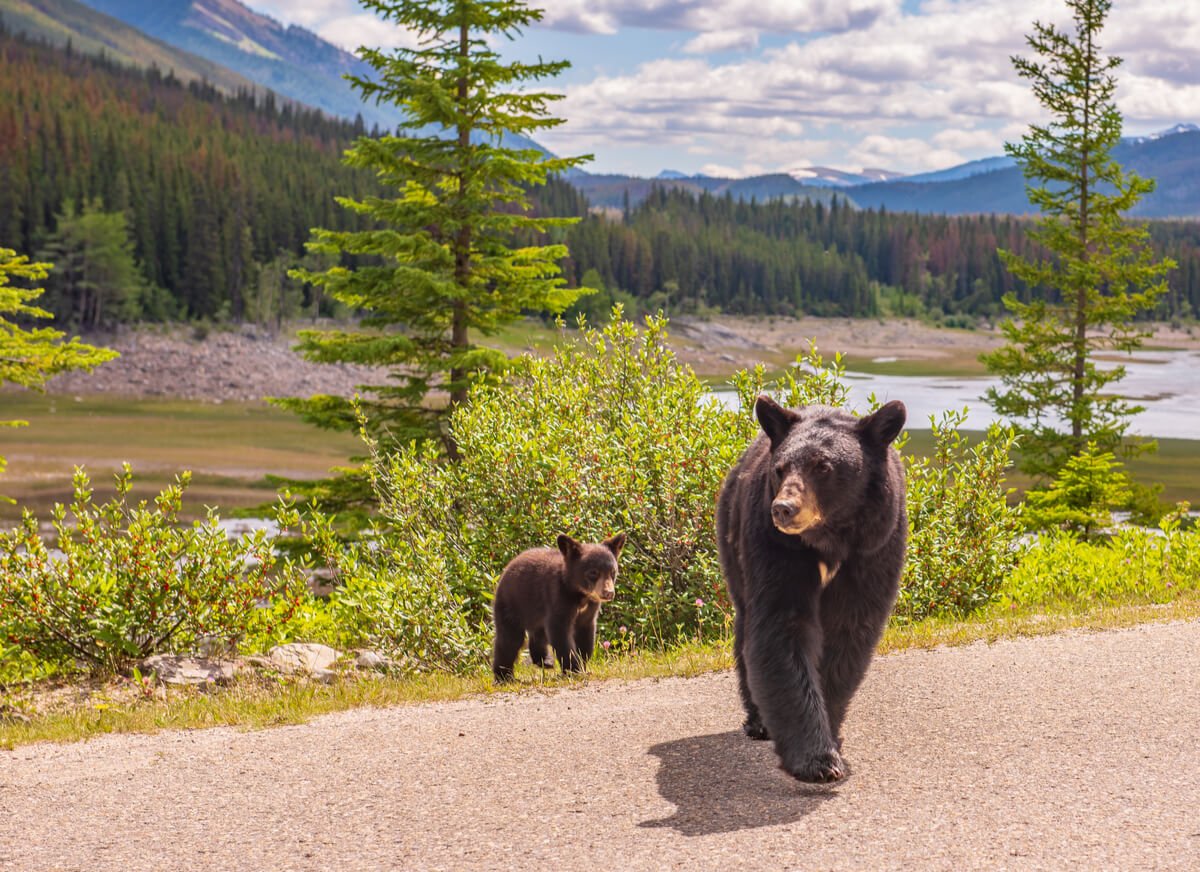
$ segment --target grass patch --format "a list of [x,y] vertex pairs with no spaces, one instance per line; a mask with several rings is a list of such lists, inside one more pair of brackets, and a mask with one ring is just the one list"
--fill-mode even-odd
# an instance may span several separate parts
[[987,375],[986,367],[979,361],[978,356],[981,352],[977,350],[962,350],[947,353],[943,356],[935,358],[902,358],[891,360],[882,355],[871,357],[846,355],[843,359],[848,372],[859,372],[867,374],[918,377],[981,377]]
[[[151,498],[181,470],[190,469],[194,474],[183,512],[189,517],[203,514],[204,505],[218,505],[227,510],[272,500],[273,492],[262,479],[266,471],[296,478],[318,477],[362,449],[358,439],[350,434],[329,432],[310,426],[293,414],[259,403],[209,403],[181,400],[130,399],[105,395],[81,397],[27,393],[4,393],[5,417],[29,421],[29,427],[0,429],[0,455],[8,458],[8,469],[0,480],[0,491],[42,517],[53,503],[70,501],[72,468],[78,464],[88,468],[102,500],[112,495],[111,476],[127,460],[136,472],[135,493],[138,498]],[[0,518],[20,518],[18,506],[2,505]]]
[[[331,686],[264,677],[242,679],[230,687],[211,692],[163,687],[141,688],[129,681],[100,685],[58,688],[69,698],[53,711],[32,716],[27,722],[4,714],[5,706],[0,704],[0,749],[38,742],[73,742],[113,733],[154,733],[162,730],[206,728],[220,726],[251,729],[302,723],[321,715],[364,706],[380,707],[445,701],[503,693],[548,693],[601,681],[686,677],[730,669],[733,665],[729,643],[690,643],[668,651],[596,658],[587,678],[564,677],[523,664],[518,666],[516,684],[496,687],[483,667],[467,677],[438,673],[407,677],[349,675]],[[1085,607],[1064,605],[1025,611],[994,607],[969,620],[930,619],[908,626],[890,626],[879,647],[882,654],[1079,630],[1100,631],[1153,622],[1200,619],[1200,592],[1181,592],[1176,600],[1163,604],[1128,602]],[[7,709],[18,712],[32,703],[13,698]]]

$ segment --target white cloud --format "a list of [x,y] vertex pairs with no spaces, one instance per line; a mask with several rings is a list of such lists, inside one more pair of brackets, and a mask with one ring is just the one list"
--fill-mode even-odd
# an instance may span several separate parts
[[[852,169],[873,165],[914,172],[1001,152],[1003,143],[1019,139],[1031,122],[1046,118],[1028,86],[1013,71],[1009,56],[1031,54],[1024,38],[1036,20],[1072,27],[1065,0],[921,0],[917,6],[897,0],[532,0],[547,9],[540,36],[566,41],[561,31],[614,35],[610,39],[572,42],[609,55],[575,57],[576,75],[564,89],[568,98],[553,109],[568,123],[537,138],[562,154],[595,152],[605,168],[680,155],[694,161],[678,169],[707,165],[733,173],[820,164]],[[1200,4],[1196,0],[1118,0],[1100,40],[1105,51],[1126,57],[1118,75],[1118,103],[1130,132],[1146,132],[1182,121],[1200,121]],[[405,34],[362,10],[354,0],[250,0],[251,4],[277,18],[306,26],[344,47],[404,44]],[[630,27],[666,31],[660,47],[628,50],[621,43]],[[577,74],[585,69],[604,69],[587,80]]]
[[[605,76],[566,88],[568,98],[558,107],[569,122],[546,138],[550,147],[581,148],[600,153],[635,142],[707,150],[714,165],[727,170],[750,165],[796,166],[796,153],[837,165],[878,166],[917,172],[999,152],[1045,114],[1027,84],[1013,71],[1010,56],[1030,54],[1025,38],[1035,19],[1071,28],[1063,0],[928,0],[914,13],[899,14],[891,3],[876,3],[865,27],[855,31],[825,33],[745,58],[718,63],[700,59],[662,58],[620,75]],[[1200,43],[1200,4],[1126,0],[1108,22],[1106,48],[1128,58],[1118,72],[1118,104],[1129,120],[1148,127],[1195,119],[1200,103],[1200,61],[1193,47]],[[662,26],[693,27],[701,32],[685,49],[736,42],[731,31],[718,31],[708,13],[746,11],[752,4],[739,0],[699,3],[587,0],[587,7],[614,27],[652,20]],[[803,14],[832,14],[833,3],[786,3],[761,0],[756,16],[728,17],[726,21],[773,21],[784,28],[804,29]],[[840,148],[810,148],[804,138],[813,131],[823,131],[829,141],[843,140]],[[584,8],[583,1],[568,0],[563,8]]]
[[755,29],[761,32],[788,33],[812,33],[863,27],[878,17],[896,12],[900,6],[900,0],[556,0],[547,4],[542,24],[552,28],[590,33],[611,34],[623,27],[714,33],[724,30],[737,21],[739,29]]
[[318,31],[321,37],[350,51],[355,51],[361,46],[389,49],[399,47],[415,48],[418,43],[416,35],[389,22],[384,21],[369,12],[360,14],[336,17],[322,23]]
[[683,47],[683,51],[690,54],[706,54],[737,50],[746,51],[756,48],[758,44],[758,34],[755,30],[743,29],[730,29],[732,30],[716,31],[703,33],[688,41]]

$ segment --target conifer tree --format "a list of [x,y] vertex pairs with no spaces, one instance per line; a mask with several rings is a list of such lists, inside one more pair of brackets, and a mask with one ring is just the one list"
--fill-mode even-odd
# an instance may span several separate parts
[[[51,265],[34,262],[10,249],[0,248],[0,381],[40,390],[47,380],[64,371],[82,369],[89,371],[100,364],[118,356],[115,351],[84,344],[74,337],[63,343],[63,332],[48,328],[24,329],[13,321],[19,318],[50,318],[50,313],[32,304],[44,291],[39,288],[14,286],[11,281],[16,279],[23,285],[39,282],[47,277]],[[24,426],[26,421],[0,421],[0,426]],[[0,457],[0,472],[5,468],[5,460]]]
[[[1155,187],[1153,182],[1125,172],[1110,153],[1121,137],[1122,117],[1114,104],[1115,72],[1122,59],[1104,56],[1098,41],[1111,0],[1066,0],[1075,22],[1073,35],[1039,22],[1027,40],[1035,58],[1012,58],[1019,74],[1030,81],[1035,96],[1053,118],[1045,125],[1034,124],[1020,143],[1005,146],[1023,168],[1029,199],[1043,214],[1028,235],[1048,252],[1040,257],[1001,252],[1006,267],[1030,288],[1045,291],[1023,303],[1010,293],[1003,298],[1014,317],[1002,326],[1008,344],[982,358],[990,371],[1000,376],[1002,386],[989,391],[988,400],[998,413],[1013,420],[1019,432],[1025,470],[1039,476],[1053,475],[1092,442],[1102,451],[1120,452],[1130,417],[1142,409],[1114,394],[1125,368],[1099,369],[1095,354],[1107,350],[1130,352],[1149,334],[1135,323],[1135,316],[1152,308],[1166,289],[1166,273],[1175,265],[1169,259],[1155,261],[1144,225],[1127,223],[1121,216]],[[1140,447],[1125,442],[1126,453]]]
[[[543,16],[520,0],[361,0],[362,4],[387,21],[416,33],[419,47],[392,50],[359,49],[375,76],[350,78],[364,98],[398,106],[406,115],[398,135],[359,138],[345,158],[349,165],[372,170],[391,195],[338,199],[372,227],[353,231],[315,230],[308,247],[316,253],[353,258],[326,270],[296,272],[332,298],[364,314],[358,329],[303,332],[299,348],[309,360],[377,365],[389,371],[386,383],[361,386],[361,407],[370,432],[400,442],[440,435],[445,412],[464,399],[471,379],[502,369],[504,354],[475,343],[528,311],[562,312],[581,292],[566,288],[557,263],[568,253],[564,244],[513,246],[511,239],[563,235],[557,230],[578,219],[532,217],[526,191],[588,158],[556,158],[514,140],[512,134],[535,134],[562,122],[548,114],[547,104],[560,96],[529,89],[527,84],[559,73],[567,62],[505,62],[494,48]],[[350,397],[317,396],[277,400],[317,425],[347,429],[357,426]],[[435,391],[449,398],[447,404],[430,396]]]

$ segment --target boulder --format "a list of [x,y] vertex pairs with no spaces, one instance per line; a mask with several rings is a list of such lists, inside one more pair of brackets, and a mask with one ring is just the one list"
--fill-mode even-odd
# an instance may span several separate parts
[[168,684],[187,685],[226,684],[232,681],[241,667],[239,661],[170,654],[160,654],[146,658],[139,666],[143,673],[152,674],[160,681]]
[[340,652],[328,646],[315,643],[291,643],[273,647],[268,653],[269,660],[282,671],[313,673],[330,668],[341,656]]

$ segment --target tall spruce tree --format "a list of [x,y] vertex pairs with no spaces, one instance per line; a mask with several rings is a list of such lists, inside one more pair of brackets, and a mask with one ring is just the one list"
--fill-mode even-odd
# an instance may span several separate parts
[[[512,147],[512,134],[532,134],[562,123],[546,109],[559,95],[527,89],[528,83],[560,73],[568,62],[505,62],[493,47],[500,39],[513,39],[543,15],[520,0],[359,0],[381,18],[416,33],[419,47],[391,50],[359,49],[376,74],[370,78],[350,77],[365,99],[394,104],[405,112],[400,135],[360,138],[345,157],[349,165],[370,169],[394,195],[338,200],[372,227],[355,231],[315,230],[308,248],[318,253],[353,259],[323,271],[296,271],[297,275],[352,309],[365,313],[357,330],[303,331],[298,348],[312,361],[377,365],[389,371],[386,383],[361,386],[361,407],[369,431],[385,440],[405,441],[441,435],[451,456],[455,451],[442,425],[447,411],[465,398],[471,379],[502,369],[504,354],[475,342],[528,311],[562,312],[580,294],[560,277],[559,261],[568,254],[564,244],[514,246],[513,240],[552,238],[575,219],[530,216],[526,190],[590,158],[554,158],[532,147]],[[358,426],[350,397],[316,396],[277,400],[319,426],[346,429]],[[339,503],[346,488],[324,491],[324,498]]]
[[1175,265],[1169,260],[1155,261],[1144,225],[1127,223],[1121,216],[1154,188],[1154,182],[1123,171],[1110,152],[1121,138],[1122,118],[1113,101],[1120,58],[1103,56],[1098,40],[1111,0],[1066,0],[1074,20],[1074,34],[1065,33],[1051,24],[1036,23],[1027,41],[1036,58],[1013,57],[1013,64],[1053,119],[1045,125],[1034,124],[1020,143],[1005,146],[1024,171],[1029,199],[1042,213],[1029,235],[1047,254],[1030,258],[1001,250],[1006,267],[1029,287],[1045,293],[1024,304],[1010,293],[1003,300],[1014,317],[1002,326],[1008,344],[981,358],[991,372],[1000,376],[1001,387],[989,390],[988,401],[999,414],[1013,420],[1020,434],[1024,469],[1037,476],[1052,476],[1093,442],[1102,451],[1131,453],[1153,446],[1124,440],[1130,417],[1142,409],[1114,393],[1126,370],[1120,366],[1101,370],[1096,364],[1096,353],[1108,350],[1127,352],[1137,349],[1148,334],[1133,319],[1153,307],[1166,288],[1166,273]]

